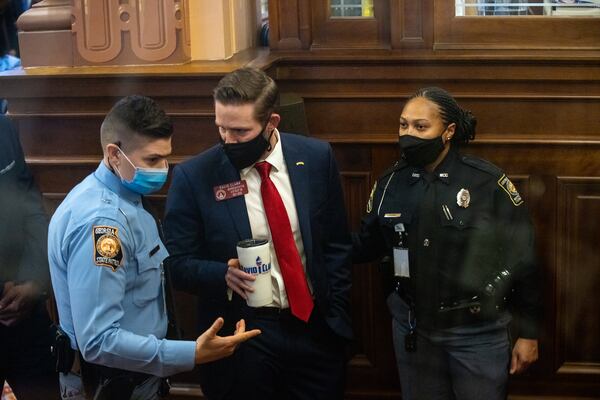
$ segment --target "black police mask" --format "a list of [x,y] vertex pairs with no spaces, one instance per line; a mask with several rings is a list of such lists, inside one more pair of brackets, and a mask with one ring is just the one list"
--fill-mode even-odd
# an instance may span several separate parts
[[232,164],[239,170],[241,170],[250,166],[255,163],[266,150],[270,150],[270,140],[273,133],[272,131],[267,140],[264,135],[266,129],[266,125],[257,136],[250,141],[238,143],[225,143],[221,137],[221,146]]
[[442,135],[433,139],[424,139],[409,135],[404,135],[399,137],[399,144],[400,148],[403,152],[404,157],[409,165],[419,167],[424,167],[434,162],[440,154],[444,148],[444,143]]

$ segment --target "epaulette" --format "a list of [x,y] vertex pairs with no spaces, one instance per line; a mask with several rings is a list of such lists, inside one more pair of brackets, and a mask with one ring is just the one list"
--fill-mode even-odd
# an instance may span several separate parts
[[380,180],[389,175],[408,166],[407,162],[403,159],[396,161],[395,164],[390,167],[383,172],[380,176],[378,180]]
[[499,177],[504,174],[502,170],[498,167],[492,163],[486,160],[469,155],[461,155],[460,159],[464,163],[470,166],[490,174],[495,177]]
[[510,180],[499,167],[490,162],[473,156],[463,155],[461,159],[464,163],[489,174],[497,179],[497,184],[508,196],[514,205],[515,206],[519,206],[523,204],[523,200],[513,183]]

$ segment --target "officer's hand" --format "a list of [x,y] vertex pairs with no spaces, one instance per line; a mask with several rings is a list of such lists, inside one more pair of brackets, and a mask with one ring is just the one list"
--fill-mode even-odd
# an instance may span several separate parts
[[237,322],[235,335],[223,337],[217,336],[218,331],[222,328],[224,322],[223,318],[219,317],[208,330],[203,333],[196,341],[196,347],[195,360],[196,364],[201,364],[206,363],[230,356],[236,349],[239,344],[247,340],[260,334],[260,330],[245,331],[245,323],[243,319]]
[[510,370],[510,374],[518,374],[524,371],[533,363],[538,359],[538,343],[537,339],[530,339],[518,338],[513,349]]
[[247,296],[245,291],[253,292],[255,290],[250,286],[249,286],[247,281],[254,281],[256,278],[252,275],[245,272],[240,269],[240,264],[238,259],[230,259],[228,262],[228,269],[226,273],[225,278],[227,285],[230,288],[238,294],[243,298],[247,300]]
[[0,299],[0,324],[7,326],[14,326],[29,315],[35,304],[41,294],[41,290],[38,284],[32,281],[28,281],[17,285],[12,282],[6,282],[2,299]]

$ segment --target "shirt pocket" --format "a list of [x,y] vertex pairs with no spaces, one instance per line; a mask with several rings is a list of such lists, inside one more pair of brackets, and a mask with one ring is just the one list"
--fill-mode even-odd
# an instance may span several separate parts
[[494,262],[496,255],[494,251],[495,243],[493,231],[490,224],[490,216],[483,210],[457,208],[440,211],[441,234],[439,238],[441,246],[444,250],[444,262],[453,268],[456,275],[470,281],[478,282],[478,273],[484,266]]
[[481,229],[488,224],[489,218],[486,213],[480,210],[471,210],[455,207],[442,207],[440,208],[439,217],[441,226],[443,227],[460,231],[465,231],[473,229]]
[[[383,235],[386,241],[386,247],[389,248],[399,245],[400,241],[400,232],[408,232],[413,216],[412,212],[402,210],[400,211],[394,210],[382,213],[379,217]],[[403,243],[403,247],[407,247],[409,243]]]
[[162,282],[163,278],[162,269],[162,262],[168,255],[162,243],[157,243],[153,246],[149,246],[136,255],[138,266],[133,295],[133,302],[139,306],[144,306],[158,297],[162,290]]

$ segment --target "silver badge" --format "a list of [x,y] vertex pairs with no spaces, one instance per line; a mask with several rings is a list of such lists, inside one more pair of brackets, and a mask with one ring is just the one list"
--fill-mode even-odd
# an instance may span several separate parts
[[469,207],[470,199],[470,194],[468,190],[463,188],[457,194],[457,202],[458,206],[465,208]]

